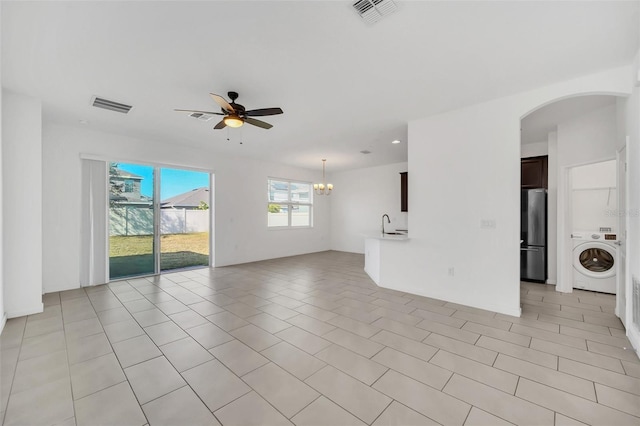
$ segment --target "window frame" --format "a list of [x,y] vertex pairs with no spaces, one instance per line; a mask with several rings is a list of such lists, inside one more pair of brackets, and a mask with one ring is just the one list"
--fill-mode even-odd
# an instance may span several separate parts
[[[313,183],[295,179],[271,177],[267,177],[267,189],[266,193],[267,197],[267,229],[270,230],[308,229],[314,227],[314,214]],[[279,226],[273,226],[269,225],[269,205],[273,204],[287,207],[287,225]],[[280,182],[285,182],[288,184],[287,199],[286,201],[271,201],[270,196],[270,190],[273,181]],[[292,217],[293,207],[295,207],[306,206],[309,208],[309,224],[305,226],[296,226],[292,225]],[[292,184],[308,185],[309,189],[309,202],[292,201]]]

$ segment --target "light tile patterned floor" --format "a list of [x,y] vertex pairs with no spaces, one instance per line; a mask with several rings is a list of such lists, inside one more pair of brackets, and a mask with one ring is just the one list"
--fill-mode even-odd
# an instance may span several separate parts
[[5,425],[63,424],[68,425],[279,425],[416,425],[420,424],[485,425],[521,424],[542,425],[640,425],[640,363],[624,335],[623,327],[613,313],[614,297],[582,291],[564,295],[543,284],[521,283],[522,317],[518,318],[375,287],[363,271],[363,256],[338,252],[325,252],[229,267],[187,271],[44,295],[44,313],[9,320],[1,337],[1,418]]

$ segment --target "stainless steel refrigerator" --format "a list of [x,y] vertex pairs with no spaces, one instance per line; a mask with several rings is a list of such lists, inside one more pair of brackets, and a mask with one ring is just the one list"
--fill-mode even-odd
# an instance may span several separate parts
[[535,189],[521,189],[521,235],[520,262],[521,280],[528,281],[532,281],[545,282],[547,277],[547,249],[546,245],[547,233],[547,191],[543,188]]

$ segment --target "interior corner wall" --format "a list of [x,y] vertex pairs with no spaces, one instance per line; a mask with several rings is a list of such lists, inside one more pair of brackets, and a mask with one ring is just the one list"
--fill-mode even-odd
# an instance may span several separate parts
[[275,177],[312,182],[320,176],[317,171],[244,158],[224,156],[203,148],[188,147],[167,142],[136,138],[86,128],[47,123],[43,130],[43,154],[47,161],[42,165],[44,182],[43,200],[44,226],[42,237],[43,245],[43,269],[46,277],[45,292],[79,288],[80,272],[81,192],[81,153],[106,160],[194,168],[215,173],[214,204],[214,249],[215,267],[328,250],[330,246],[329,224],[330,201],[322,197],[314,197],[314,224],[312,228],[273,230],[267,229],[267,177]]
[[414,121],[409,123],[408,170],[411,177],[409,222],[411,226],[409,242],[384,246],[380,264],[380,286],[512,315],[520,315],[519,253],[520,217],[520,119],[536,109],[560,99],[583,94],[626,94],[630,92],[629,75],[631,69],[627,66],[590,75]]
[[408,229],[407,212],[400,212],[400,172],[406,172],[408,164],[404,162],[387,165],[333,173],[330,180],[336,188],[331,196],[331,249],[341,251],[359,253],[364,253],[364,241],[366,236],[376,235],[381,232],[381,222],[383,214],[389,214],[391,223],[385,223],[385,230]]
[[6,313],[9,318],[42,312],[42,282],[43,278],[42,261],[42,227],[43,223],[42,206],[42,136],[41,103],[38,99],[10,92],[3,91],[2,127],[3,237],[3,270],[4,302]]

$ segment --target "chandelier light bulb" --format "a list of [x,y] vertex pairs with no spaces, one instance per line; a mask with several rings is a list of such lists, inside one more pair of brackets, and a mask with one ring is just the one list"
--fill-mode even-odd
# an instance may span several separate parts
[[329,183],[330,184],[325,183],[326,181],[325,171],[326,159],[322,159],[323,165],[323,170],[322,183],[317,183],[313,184],[313,186],[315,194],[320,195],[330,195],[332,190],[333,190],[333,184]]

